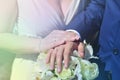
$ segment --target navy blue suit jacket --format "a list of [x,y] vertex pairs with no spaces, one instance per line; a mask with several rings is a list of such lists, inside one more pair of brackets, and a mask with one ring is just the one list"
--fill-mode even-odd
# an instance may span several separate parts
[[[77,13],[77,14],[73,19],[69,25],[68,25],[66,29],[72,29],[76,30],[81,33],[80,34],[82,38],[83,39],[87,39],[87,38],[92,36],[97,30],[100,30],[100,35],[99,40],[100,48],[99,53],[98,53],[102,61],[104,61],[106,64],[106,70],[108,70],[112,72],[112,80],[119,80],[120,78],[120,46],[120,0],[91,0],[87,8],[85,8],[81,13],[81,11]],[[85,1],[87,0],[83,0],[81,1]],[[102,21],[102,25],[101,23]]]

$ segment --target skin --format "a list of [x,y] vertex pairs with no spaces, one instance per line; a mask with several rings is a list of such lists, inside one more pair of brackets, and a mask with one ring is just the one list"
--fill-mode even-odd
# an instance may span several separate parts
[[[58,74],[59,73],[62,71],[62,66],[65,66],[63,67],[68,68],[71,54],[72,54],[73,50],[78,50],[79,56],[83,58],[84,56],[84,44],[80,42],[81,43],[73,42],[71,41],[72,42],[68,41],[70,42],[67,42],[64,44],[57,47],[53,49],[51,49],[49,50],[46,58],[46,62],[47,64],[50,63],[50,68],[52,71],[55,67],[55,62],[56,62]],[[62,65],[62,63],[64,60],[64,65]]]
[[[51,70],[52,68],[53,70],[55,61],[57,61],[58,72],[60,72],[62,69],[62,60],[66,61],[65,62],[65,67],[67,68],[69,64],[70,56],[72,51],[78,47],[78,46],[78,44],[73,41],[79,40],[79,36],[72,32],[71,32],[56,30],[52,32],[46,37],[43,39],[35,38],[24,36],[22,36],[16,35],[12,33],[14,26],[14,25],[17,20],[17,16],[19,12],[18,11],[17,1],[15,0],[0,0],[0,49],[6,50],[10,52],[12,52],[18,54],[24,54],[29,53],[27,54],[36,53],[40,53],[38,52],[43,51],[51,50],[49,51],[48,52],[47,63],[49,63],[50,61],[51,66]],[[77,50],[81,50],[78,52],[80,52],[82,53],[79,54],[83,56],[82,52],[81,52],[82,47],[83,46],[79,46],[81,49],[79,49]],[[65,13],[65,11],[63,8],[63,13]],[[53,57],[55,58],[52,58]]]
[[[81,41],[80,43],[73,41],[67,41],[66,43],[56,47],[49,50],[46,58],[46,62],[47,64],[50,63],[50,68],[52,71],[55,67],[55,62],[57,66],[57,70],[59,74],[62,70],[62,66],[65,66],[63,67],[68,68],[71,54],[73,51],[74,50],[78,50],[79,56],[83,58],[84,56],[84,45]],[[67,10],[72,0],[61,0],[61,10],[64,16],[65,16]],[[64,60],[64,65],[62,65],[62,63]],[[69,32],[68,34],[64,34],[66,35],[70,35]],[[71,33],[73,33],[72,31]],[[71,36],[72,38],[72,35]]]
[[63,38],[62,36],[67,33],[69,32],[61,31],[54,31],[52,32],[47,36],[43,39],[35,38],[24,36],[22,36],[16,35],[12,33],[14,26],[14,25],[17,20],[17,16],[19,12],[18,13],[17,1],[15,0],[0,0],[0,49],[6,50],[10,52],[17,53],[15,54],[20,54],[29,53],[27,54],[35,53],[39,53],[41,51],[46,51],[50,49],[60,45],[66,42],[67,41],[73,41],[79,38],[77,37],[76,39],[76,35],[74,38],[74,34],[72,38],[70,33],[70,36],[69,34],[67,35]]

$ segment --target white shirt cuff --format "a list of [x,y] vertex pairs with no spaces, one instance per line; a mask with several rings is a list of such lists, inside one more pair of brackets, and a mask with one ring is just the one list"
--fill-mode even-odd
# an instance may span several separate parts
[[65,31],[70,31],[75,33],[81,38],[80,34],[75,30],[71,29],[69,29]]

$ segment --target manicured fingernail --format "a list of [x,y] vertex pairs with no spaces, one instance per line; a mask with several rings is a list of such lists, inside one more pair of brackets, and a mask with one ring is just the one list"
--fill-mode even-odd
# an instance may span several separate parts
[[61,70],[61,69],[59,67],[57,70],[59,74]]
[[68,65],[67,67],[66,63],[64,67],[67,69]]
[[48,60],[46,60],[46,64],[48,64]]
[[53,67],[50,67],[51,70],[53,70]]

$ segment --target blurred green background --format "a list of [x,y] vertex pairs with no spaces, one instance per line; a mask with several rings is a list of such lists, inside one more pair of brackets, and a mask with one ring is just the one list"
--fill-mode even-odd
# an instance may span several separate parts
[[15,57],[15,54],[13,54],[9,52],[2,50],[0,50],[0,80],[10,80],[10,75],[13,61]]

